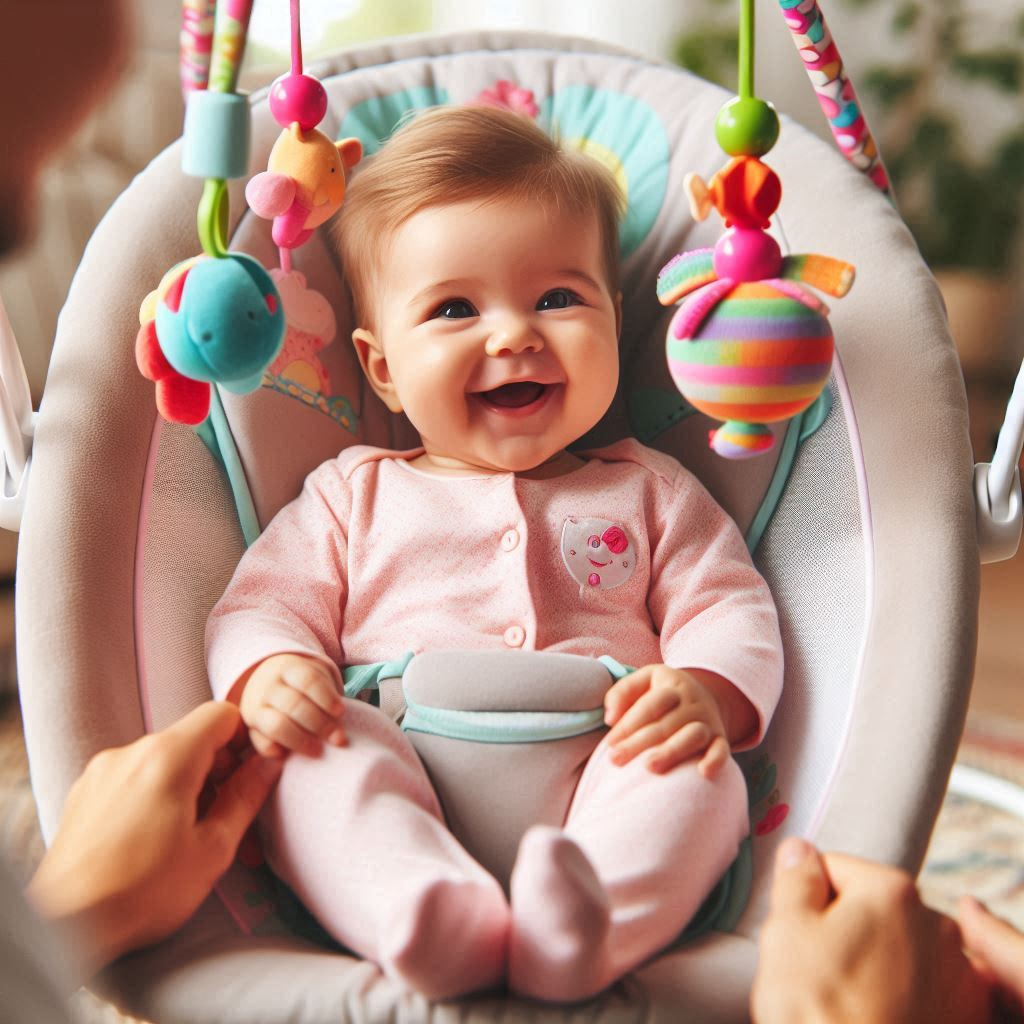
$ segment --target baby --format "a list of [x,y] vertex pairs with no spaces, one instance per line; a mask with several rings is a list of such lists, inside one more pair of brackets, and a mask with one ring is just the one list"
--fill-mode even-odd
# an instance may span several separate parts
[[[351,447],[310,474],[300,496],[283,510],[246,554],[208,623],[207,656],[214,694],[238,702],[255,748],[267,757],[291,753],[264,823],[267,860],[338,940],[431,998],[444,998],[502,983],[527,996],[567,1002],[597,993],[676,937],[733,859],[748,830],[746,786],[730,752],[759,743],[780,695],[781,646],[774,604],[733,522],[679,463],[632,440],[576,455],[566,448],[599,422],[617,391],[620,318],[617,226],[622,201],[612,177],[592,158],[562,149],[528,118],[489,108],[458,108],[426,112],[404,127],[354,177],[339,223],[340,248],[359,324],[352,337],[368,381],[391,411],[408,415],[423,444],[410,452]],[[589,760],[561,829],[535,825],[521,840],[508,894],[450,833],[428,777],[404,733],[376,706],[340,697],[340,666],[380,662],[406,651],[510,649],[611,657],[639,668],[609,686],[605,703],[608,731]]]

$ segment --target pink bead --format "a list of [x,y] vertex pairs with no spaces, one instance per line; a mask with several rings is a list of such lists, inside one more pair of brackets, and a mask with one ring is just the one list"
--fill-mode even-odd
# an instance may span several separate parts
[[592,586],[599,586],[601,582],[601,578],[599,574],[595,573],[591,573],[588,577],[588,583]]
[[322,121],[327,109],[327,93],[318,79],[308,75],[297,75],[289,73],[277,79],[271,86],[269,97],[269,106],[276,121],[283,127],[287,127],[296,121],[304,132],[312,130]]
[[717,277],[740,282],[747,282],[775,278],[781,270],[782,258],[780,247],[774,238],[757,228],[736,227],[729,230],[717,243],[714,250],[713,264]]

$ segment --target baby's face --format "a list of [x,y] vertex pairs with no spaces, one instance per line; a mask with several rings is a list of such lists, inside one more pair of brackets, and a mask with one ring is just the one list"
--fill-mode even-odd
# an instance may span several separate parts
[[404,410],[419,433],[428,456],[455,469],[522,471],[539,465],[585,433],[605,413],[617,388],[619,301],[606,282],[597,216],[560,213],[539,204],[500,201],[462,203],[423,210],[399,227],[382,257],[375,296],[377,334],[357,330],[354,338],[370,380],[392,410]]

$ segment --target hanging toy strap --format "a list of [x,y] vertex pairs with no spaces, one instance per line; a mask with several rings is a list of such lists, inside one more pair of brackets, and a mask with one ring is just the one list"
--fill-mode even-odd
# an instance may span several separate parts
[[182,25],[180,35],[180,58],[179,63],[181,88],[186,101],[192,91],[206,89],[209,77],[214,24],[215,0],[184,0],[182,11]]
[[291,75],[303,75],[303,62],[301,40],[300,21],[299,0],[290,0],[291,46]]
[[716,120],[715,129],[716,138],[723,150],[732,157],[762,157],[771,150],[779,136],[779,118],[772,104],[756,97],[754,90],[754,39],[755,29],[754,0],[741,0],[741,5],[738,46],[738,95],[722,107]]
[[182,167],[185,174],[206,179],[197,215],[197,229],[205,254],[219,258],[226,255],[229,212],[227,181],[248,174],[250,135],[249,101],[235,92],[247,35],[253,0],[184,0],[181,40],[180,74],[187,105],[183,137]]
[[779,0],[779,4],[836,142],[843,155],[868,177],[885,195],[891,195],[891,186],[877,145],[868,125],[853,87],[845,71],[843,61],[835,41],[828,28],[817,0]]

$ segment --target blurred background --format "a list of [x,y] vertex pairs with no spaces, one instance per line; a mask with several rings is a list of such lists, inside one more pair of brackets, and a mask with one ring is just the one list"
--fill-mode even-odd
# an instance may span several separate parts
[[[1024,245],[1021,228],[1024,188],[1024,0],[823,0],[823,8],[896,186],[900,207],[946,297],[968,389],[976,456],[988,460],[1024,344]],[[40,218],[33,243],[0,265],[0,287],[26,362],[36,402],[42,393],[57,317],[87,239],[107,208],[147,161],[180,134],[182,111],[176,71],[180,6],[177,0],[134,0],[137,42],[119,89],[75,138],[44,179]],[[664,60],[676,62],[732,88],[735,81],[737,0],[368,0],[303,0],[303,35],[307,57],[388,36],[482,28],[538,29],[597,38]],[[758,92],[781,110],[826,138],[831,137],[775,0],[758,3]],[[1018,678],[1021,660],[1014,642],[1019,583],[1017,562],[986,568],[979,678]],[[288,5],[284,0],[255,0],[244,84],[261,85],[287,67]],[[0,632],[0,667],[10,665],[15,537],[0,533]],[[999,684],[989,703],[1024,717],[1024,690]]]

